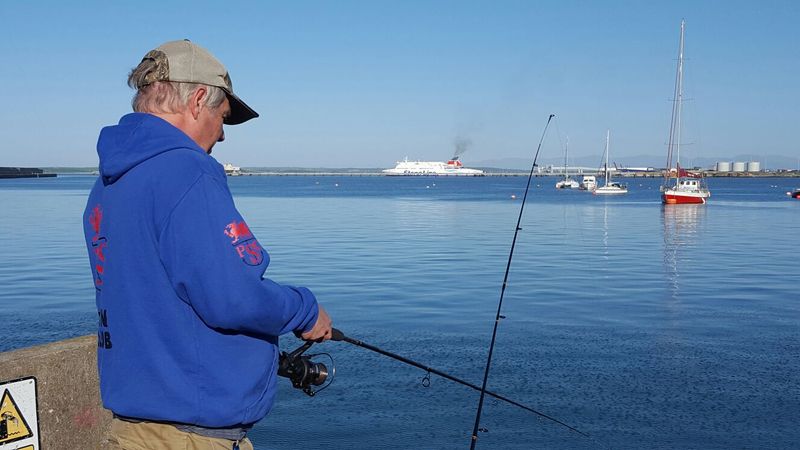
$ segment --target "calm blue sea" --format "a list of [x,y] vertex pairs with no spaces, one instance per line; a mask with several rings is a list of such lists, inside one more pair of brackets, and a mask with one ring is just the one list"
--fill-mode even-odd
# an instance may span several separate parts
[[[555,178],[535,178],[529,195],[511,269],[488,388],[565,422],[593,436],[593,441],[513,406],[487,398],[478,448],[634,448],[798,448],[800,441],[800,277],[797,240],[800,235],[800,203],[784,193],[800,185],[797,179],[709,179],[713,195],[708,206],[660,205],[657,179],[628,179],[630,194],[611,198],[554,189]],[[268,274],[277,281],[311,287],[345,334],[480,385],[504,273],[526,179],[522,177],[426,178],[276,176],[229,178],[238,207],[273,260]],[[311,399],[284,381],[275,409],[250,434],[257,448],[444,449],[469,447],[479,393],[434,375],[430,387],[422,387],[423,371],[342,342],[317,345],[311,351],[329,353],[337,369],[332,385]],[[61,176],[55,179],[0,180],[0,301],[7,329],[0,336],[1,351],[95,332],[94,293],[81,231],[81,215],[93,176]],[[295,348],[300,342],[290,336],[282,340],[284,350]]]

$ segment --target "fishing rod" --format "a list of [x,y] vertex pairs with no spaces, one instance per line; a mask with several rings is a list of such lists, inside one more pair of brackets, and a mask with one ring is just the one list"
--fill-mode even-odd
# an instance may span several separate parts
[[551,113],[548,118],[541,137],[534,157],[521,205],[508,259],[500,294],[494,326],[485,369],[484,377],[480,391],[481,393],[477,409],[476,416],[471,438],[471,450],[475,449],[480,429],[480,421],[485,395],[488,393],[487,386],[493,352],[496,340],[497,331],[500,320],[505,317],[501,315],[504,295],[507,285],[510,269],[512,259],[518,234],[521,229],[520,225],[529,189],[541,147],[550,122],[555,115]]
[[[332,383],[332,373],[325,364],[313,362],[312,358],[319,355],[303,355],[313,345],[314,341],[307,341],[299,348],[289,353],[282,352],[279,359],[278,375],[289,378],[295,388],[300,389],[308,395],[312,396]],[[430,374],[434,374],[468,387],[478,391],[482,390],[478,386],[441,371],[415,361],[347,336],[339,330],[334,328],[332,334],[331,340],[345,342],[383,355],[426,371],[427,375],[423,380],[423,386],[430,386]],[[584,436],[589,436],[573,427],[559,420],[504,396],[490,391],[485,391],[486,394],[503,401],[533,413],[542,418],[556,423]],[[329,383],[315,391],[312,385],[318,386],[322,384]]]

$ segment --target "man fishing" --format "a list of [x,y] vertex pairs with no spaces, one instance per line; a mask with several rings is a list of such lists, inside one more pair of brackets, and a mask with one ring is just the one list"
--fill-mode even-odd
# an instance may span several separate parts
[[135,112],[121,117],[119,124],[102,129],[98,142],[100,176],[90,194],[82,221],[95,285],[98,314],[98,364],[103,405],[115,413],[108,441],[113,449],[253,449],[246,432],[270,411],[276,393],[278,336],[294,331],[307,340],[323,341],[331,338],[331,320],[309,289],[278,284],[264,276],[270,259],[234,205],[223,168],[210,155],[213,145],[224,140],[223,124],[237,125],[259,116],[234,93],[228,72],[214,56],[193,42],[170,41],[147,53],[129,75],[128,84],[137,91],[132,102]]

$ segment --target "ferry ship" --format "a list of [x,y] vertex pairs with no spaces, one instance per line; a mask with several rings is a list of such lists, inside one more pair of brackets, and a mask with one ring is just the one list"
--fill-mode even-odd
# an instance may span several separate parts
[[454,156],[446,162],[416,161],[409,161],[407,157],[402,161],[398,161],[395,168],[381,170],[384,174],[392,176],[485,176],[483,170],[465,168],[459,159],[459,156]]

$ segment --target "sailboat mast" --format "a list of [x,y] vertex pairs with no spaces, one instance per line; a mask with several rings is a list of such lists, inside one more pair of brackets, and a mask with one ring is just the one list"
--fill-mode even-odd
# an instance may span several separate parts
[[606,157],[605,166],[605,186],[609,185],[609,157],[608,153],[609,153],[610,130],[607,130],[607,136],[605,150]]
[[564,180],[566,181],[568,178],[568,174],[567,170],[568,164],[568,155],[567,157],[568,151],[569,138],[570,137],[566,136],[565,150],[564,167]]
[[[678,78],[677,115],[676,140],[675,144],[676,148],[676,165],[680,165],[680,152],[682,127],[681,118],[683,90],[683,69],[684,47],[684,42],[685,20],[682,19],[681,24],[678,67]],[[680,178],[680,173],[678,170],[678,178]]]
[[[673,153],[675,154],[675,162],[679,165],[680,157],[681,127],[681,116],[683,89],[682,90],[683,76],[684,35],[685,29],[685,20],[682,19],[681,23],[679,44],[678,61],[676,72],[676,78],[673,99],[673,105],[668,144],[667,169],[665,180],[669,179],[672,167]],[[678,174],[676,168],[676,178]]]

